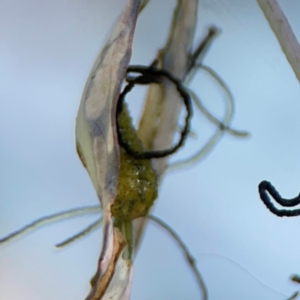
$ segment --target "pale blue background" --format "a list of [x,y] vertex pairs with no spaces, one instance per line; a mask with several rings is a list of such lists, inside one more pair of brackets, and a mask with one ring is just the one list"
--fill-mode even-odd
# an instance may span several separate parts
[[[207,283],[211,300],[242,299],[282,300],[300,287],[287,281],[291,273],[300,272],[300,218],[281,219],[269,213],[258,197],[257,186],[262,179],[271,180],[285,197],[293,197],[299,193],[300,163],[299,129],[300,125],[300,87],[255,1],[221,0],[202,0],[199,9],[199,22],[196,36],[199,41],[208,25],[214,24],[222,28],[223,33],[216,41],[205,61],[223,76],[235,95],[237,107],[233,126],[251,131],[251,139],[239,141],[227,135],[206,160],[192,168],[168,175],[164,180],[154,213],[175,227],[190,248]],[[126,1],[118,0],[65,0],[40,1],[2,0],[0,4],[0,187],[0,237],[38,217],[73,207],[98,203],[89,179],[77,157],[74,145],[74,120],[84,83],[98,51]],[[78,243],[61,251],[55,249],[53,245],[88,224],[94,217],[87,217],[51,226],[0,248],[0,300],[83,300],[89,290],[89,280],[95,271],[101,242],[100,231]],[[141,250],[136,260],[132,300],[199,299],[198,290],[180,252],[166,233],[151,224],[147,230]],[[139,20],[134,43],[133,63],[148,64],[153,58],[157,49],[164,44],[175,0],[153,1]],[[192,85],[209,107],[220,117],[223,107],[221,96],[200,74]],[[199,140],[190,142],[186,150],[177,155],[186,156],[206,140],[214,128],[196,113],[193,128],[198,131]],[[299,38],[300,34],[299,0],[280,0],[281,4]],[[266,287],[236,264],[225,258],[203,253],[216,253],[227,257],[242,265],[264,283],[278,290],[281,294]]]

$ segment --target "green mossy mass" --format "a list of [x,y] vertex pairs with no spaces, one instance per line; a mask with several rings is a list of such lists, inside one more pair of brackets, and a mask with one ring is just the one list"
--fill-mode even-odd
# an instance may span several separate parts
[[[120,170],[119,179],[117,187],[117,195],[111,207],[112,215],[120,220],[130,220],[147,215],[150,207],[152,206],[157,196],[157,176],[155,171],[153,168],[149,159],[137,159],[132,156],[128,155],[124,149],[120,146]],[[122,135],[133,150],[140,151],[144,151],[142,144],[137,135],[136,131],[132,125],[132,121],[125,103],[124,103],[121,111],[118,115],[118,123]]]

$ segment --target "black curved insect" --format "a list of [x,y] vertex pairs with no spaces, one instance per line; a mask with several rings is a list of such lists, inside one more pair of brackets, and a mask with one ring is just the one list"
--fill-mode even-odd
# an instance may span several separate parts
[[286,210],[288,209],[277,209],[271,201],[268,194],[269,193],[275,201],[275,202],[284,207],[292,207],[297,206],[300,202],[300,194],[296,197],[295,198],[287,199],[283,198],[271,183],[267,181],[263,181],[259,184],[258,188],[260,196],[261,199],[266,206],[271,212],[279,217],[292,217],[299,216],[300,214],[300,209]]

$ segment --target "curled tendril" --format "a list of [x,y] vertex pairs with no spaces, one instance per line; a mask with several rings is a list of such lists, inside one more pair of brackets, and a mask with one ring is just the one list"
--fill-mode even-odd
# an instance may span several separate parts
[[171,171],[194,164],[204,158],[216,145],[220,140],[224,133],[232,135],[236,137],[240,137],[244,138],[249,136],[249,133],[245,131],[240,131],[230,127],[234,112],[234,99],[230,90],[225,82],[218,73],[211,68],[203,64],[202,61],[213,41],[219,34],[220,30],[214,26],[208,28],[206,36],[200,43],[190,57],[190,63],[188,67],[186,75],[183,81],[187,87],[200,69],[207,73],[211,77],[212,77],[221,88],[225,96],[225,112],[223,120],[219,120],[209,112],[200,99],[191,89],[187,89],[193,101],[193,103],[200,112],[212,123],[217,126],[217,129],[207,142],[194,154],[189,158],[173,163],[168,166],[167,171]]
[[160,158],[165,157],[174,153],[183,145],[188,135],[190,127],[190,121],[192,114],[192,109],[190,96],[186,89],[183,85],[180,80],[175,77],[167,71],[162,69],[158,69],[152,65],[153,66],[148,67],[142,66],[130,66],[127,71],[127,73],[138,73],[142,75],[133,78],[127,77],[128,84],[125,87],[121,94],[120,94],[117,106],[117,117],[122,108],[123,102],[127,93],[129,93],[136,84],[141,84],[160,83],[161,77],[165,77],[169,80],[175,85],[177,90],[181,96],[187,112],[185,119],[185,125],[181,131],[180,136],[178,143],[169,149],[164,150],[152,151],[146,151],[142,152],[136,151],[131,147],[130,142],[123,138],[121,129],[118,124],[117,128],[119,143],[125,150],[128,154],[138,159],[143,159]]
[[249,133],[245,131],[241,131],[231,128],[230,124],[232,120],[234,108],[234,99],[232,94],[230,90],[226,84],[223,80],[214,70],[207,66],[203,65],[196,65],[197,69],[202,69],[215,80],[218,85],[220,86],[224,93],[225,105],[225,112],[223,120],[219,120],[208,111],[197,94],[190,89],[187,89],[191,96],[193,103],[200,112],[212,123],[217,126],[217,130],[215,132],[205,144],[194,154],[190,157],[186,159],[173,163],[169,165],[167,171],[171,171],[194,164],[204,158],[216,145],[220,140],[224,133],[230,134],[236,137],[242,137],[244,138],[249,136]]

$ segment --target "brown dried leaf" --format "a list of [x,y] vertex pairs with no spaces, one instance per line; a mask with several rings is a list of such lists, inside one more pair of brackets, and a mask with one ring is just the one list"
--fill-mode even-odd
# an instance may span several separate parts
[[109,209],[110,204],[113,202],[116,192],[115,188],[117,183],[119,159],[119,149],[117,139],[115,113],[121,85],[124,79],[131,55],[131,48],[132,42],[140,0],[129,0],[117,23],[110,34],[107,42],[97,59],[87,80],[83,93],[76,121],[76,144],[79,155],[90,176],[102,204],[104,210]]
[[120,236],[120,232],[113,227],[110,209],[115,197],[119,170],[119,149],[116,128],[116,106],[120,91],[121,85],[124,79],[131,55],[131,47],[139,8],[141,0],[128,0],[124,10],[110,34],[109,38],[98,57],[87,80],[83,93],[76,121],[76,144],[78,153],[82,162],[89,174],[101,203],[103,211],[103,243],[97,273],[93,280],[92,290],[86,300],[93,300],[106,299],[112,292],[112,288],[109,289],[112,278],[120,276],[120,265],[126,277],[117,288],[117,292],[112,299],[121,299],[127,292],[130,281],[131,265],[127,261],[123,261],[121,255],[124,245]]
[[120,254],[124,248],[126,244],[122,235],[118,228],[114,228],[114,235],[113,233],[114,238],[113,243],[112,256],[106,271],[105,274],[103,274],[102,278],[99,273],[101,272],[101,268],[98,269],[96,274],[92,280],[91,283],[92,287],[92,291],[90,295],[85,299],[87,300],[98,299],[103,299],[103,295],[107,294],[107,289],[116,270],[116,264]]

